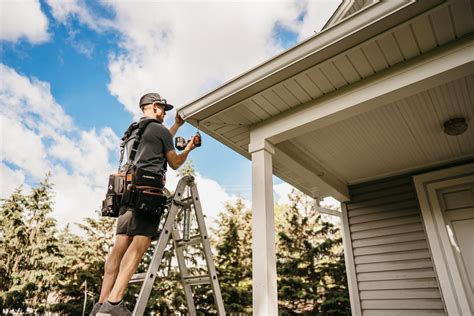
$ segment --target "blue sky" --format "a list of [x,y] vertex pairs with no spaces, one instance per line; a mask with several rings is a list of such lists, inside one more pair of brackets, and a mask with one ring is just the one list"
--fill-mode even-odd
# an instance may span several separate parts
[[[0,114],[2,119],[1,154],[2,198],[11,193],[14,187],[23,184],[26,190],[39,181],[47,170],[53,173],[52,181],[55,185],[56,217],[61,223],[80,221],[81,216],[92,216],[104,192],[108,173],[116,168],[118,153],[118,140],[129,123],[140,116],[137,104],[139,96],[148,91],[157,91],[178,108],[208,92],[241,73],[293,46],[318,31],[337,6],[339,1],[278,1],[172,2],[156,1],[126,2],[111,1],[51,0],[16,2],[9,0],[1,2],[0,54],[1,60]],[[203,146],[189,155],[200,177],[204,194],[218,201],[208,204],[215,214],[224,201],[240,195],[247,200],[251,199],[251,165],[249,161],[203,133]],[[277,200],[291,188],[275,177]],[[177,133],[188,138],[195,133],[195,128],[187,124]],[[165,122],[169,127],[174,115],[174,110]]]

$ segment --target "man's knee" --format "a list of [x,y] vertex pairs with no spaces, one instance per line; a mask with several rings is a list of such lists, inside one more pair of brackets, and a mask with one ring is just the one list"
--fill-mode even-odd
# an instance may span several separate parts
[[133,240],[133,236],[129,236],[120,234],[122,235],[116,235],[115,241],[113,246],[106,261],[105,266],[105,273],[112,274],[116,274],[119,269],[120,263],[125,253]]
[[133,241],[132,242],[131,247],[135,248],[136,250],[142,253],[143,253],[147,250],[151,243],[151,237],[138,235],[133,237]]

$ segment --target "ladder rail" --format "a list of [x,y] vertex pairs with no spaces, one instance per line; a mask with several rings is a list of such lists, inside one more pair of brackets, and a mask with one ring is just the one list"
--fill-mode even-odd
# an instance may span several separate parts
[[192,289],[190,284],[185,283],[185,279],[188,275],[188,271],[187,267],[185,263],[184,252],[184,248],[178,246],[177,241],[181,239],[180,237],[179,230],[174,225],[173,233],[172,231],[176,255],[177,257],[178,265],[180,272],[180,276],[184,291],[189,314],[192,316],[196,315],[194,302],[193,297]]
[[[195,305],[193,297],[193,290],[192,286],[210,284],[213,294],[215,304],[218,315],[225,315],[225,311],[220,288],[214,263],[207,231],[198,193],[196,184],[193,176],[184,176],[179,182],[167,214],[163,228],[159,237],[158,242],[148,269],[133,311],[132,315],[136,316],[143,315],[158,271],[162,261],[165,248],[171,236],[173,241],[180,272],[181,281],[184,289],[189,315],[194,316],[196,315]],[[186,247],[199,244],[202,244],[202,248],[207,268],[207,275],[199,276],[194,276],[190,275],[185,260],[184,251]],[[177,228],[176,219],[181,208],[189,213],[184,216],[189,216],[190,211],[194,210],[198,226],[199,234],[190,238],[189,233],[190,218],[185,218],[183,237]],[[139,278],[134,278],[133,282],[137,282]]]
[[196,183],[192,181],[191,186],[191,195],[193,198],[194,209],[196,216],[197,222],[201,236],[202,244],[209,276],[210,276],[211,285],[215,304],[217,309],[218,315],[225,315],[225,311],[222,299],[222,296],[216,270],[214,263],[212,259],[213,258],[205,222]]

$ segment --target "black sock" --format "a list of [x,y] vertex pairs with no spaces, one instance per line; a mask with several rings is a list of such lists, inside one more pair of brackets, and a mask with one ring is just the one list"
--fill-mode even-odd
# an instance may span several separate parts
[[115,306],[120,304],[122,301],[123,300],[121,300],[117,302],[113,302],[109,300],[108,301],[110,304]]

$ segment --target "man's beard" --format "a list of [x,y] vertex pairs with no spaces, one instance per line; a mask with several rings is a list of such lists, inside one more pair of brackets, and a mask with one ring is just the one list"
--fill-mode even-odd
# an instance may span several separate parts
[[157,120],[161,123],[165,122],[164,121],[164,116],[158,116],[158,115],[154,117],[156,117],[156,121]]

